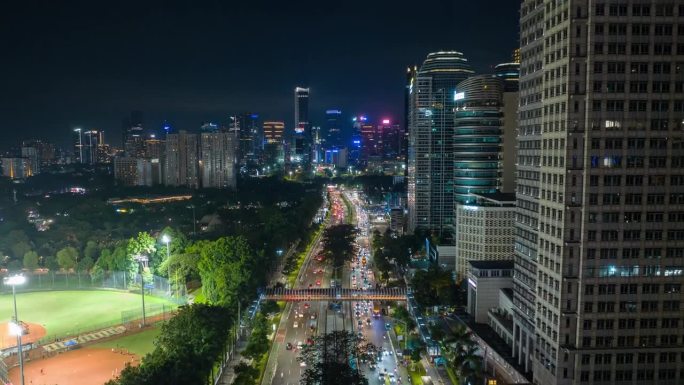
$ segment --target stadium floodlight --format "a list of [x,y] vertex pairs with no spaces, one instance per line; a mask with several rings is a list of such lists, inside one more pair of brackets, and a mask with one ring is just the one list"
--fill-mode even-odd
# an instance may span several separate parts
[[4,284],[12,287],[14,307],[14,320],[10,324],[10,334],[17,336],[17,342],[19,359],[20,371],[21,385],[25,385],[24,373],[23,356],[21,336],[22,336],[22,329],[18,317],[16,297],[16,286],[25,284],[27,280],[25,276],[21,275],[15,275],[3,278]]
[[23,333],[22,327],[18,323],[11,321],[8,323],[10,335],[15,336],[21,336]]
[[6,277],[3,280],[5,285],[12,286],[18,285],[22,285],[27,282],[26,281],[26,277],[22,275],[16,275],[12,276]]

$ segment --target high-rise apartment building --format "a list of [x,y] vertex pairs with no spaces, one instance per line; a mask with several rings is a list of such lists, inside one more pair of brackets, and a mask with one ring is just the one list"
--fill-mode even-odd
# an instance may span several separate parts
[[32,171],[32,174],[35,175],[40,173],[40,155],[36,147],[28,146],[22,146],[21,151],[21,157],[27,159],[29,163],[29,167]]
[[194,188],[198,188],[200,184],[199,167],[198,135],[181,130],[177,133],[167,135],[166,142],[164,169],[164,176],[165,184],[171,186],[185,186]]
[[55,148],[54,144],[40,140],[30,140],[22,142],[22,147],[31,147],[35,148],[38,154],[39,161],[40,167],[45,167],[51,165],[55,162]]
[[473,72],[462,53],[453,51],[431,53],[409,81],[408,111],[409,140],[408,151],[408,205],[409,213],[408,228],[410,233],[419,228],[432,231],[435,235],[445,238],[450,238],[452,230],[454,210],[453,195],[453,173],[454,93],[457,84],[469,77]]
[[11,179],[22,179],[27,178],[35,174],[31,168],[31,162],[29,158],[19,157],[4,157],[0,159],[0,163],[2,167],[2,175]]
[[203,188],[235,188],[236,184],[237,168],[237,158],[238,142],[240,137],[234,132],[223,132],[217,129],[215,130],[204,130],[200,135],[200,164],[201,184]]
[[164,153],[165,145],[164,141],[159,139],[156,135],[153,134],[144,140],[144,146],[145,150],[144,154],[145,158],[154,159],[163,159]]
[[161,183],[161,176],[159,172],[159,163],[158,159],[135,158],[129,157],[115,157],[113,161],[115,181],[124,186],[151,186]]
[[523,0],[520,15],[520,100],[519,113],[514,295],[514,355],[534,375],[534,384],[684,384],[684,318],[682,286],[684,282],[684,101],[682,90],[684,75],[683,2],[651,0],[610,2]]

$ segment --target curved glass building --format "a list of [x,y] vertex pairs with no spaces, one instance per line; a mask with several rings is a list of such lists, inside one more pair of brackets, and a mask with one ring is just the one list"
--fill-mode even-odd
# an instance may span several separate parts
[[453,133],[454,123],[453,114],[454,102],[453,95],[457,85],[474,73],[462,53],[454,51],[431,52],[409,81],[408,92],[408,127],[409,135],[408,158],[408,185],[409,233],[418,228],[428,229],[438,236],[448,239],[452,228],[454,204],[453,195]]
[[481,75],[472,77],[459,83],[454,94],[453,174],[453,183],[454,199],[456,203],[469,204],[474,202],[475,198],[472,194],[496,193],[500,190],[503,170],[503,119],[503,82],[497,77],[490,75]]

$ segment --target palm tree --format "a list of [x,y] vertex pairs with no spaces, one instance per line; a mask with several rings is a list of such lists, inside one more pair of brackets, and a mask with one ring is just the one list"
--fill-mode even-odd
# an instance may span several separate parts
[[457,367],[460,374],[466,384],[476,385],[482,383],[483,362],[481,356],[477,354],[478,346],[472,345],[462,350],[459,359],[461,365]]

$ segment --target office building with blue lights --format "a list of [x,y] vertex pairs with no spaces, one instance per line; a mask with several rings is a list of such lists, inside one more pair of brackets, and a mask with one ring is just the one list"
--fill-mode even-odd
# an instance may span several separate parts
[[417,229],[428,229],[435,235],[446,239],[451,238],[454,208],[453,189],[453,175],[454,95],[457,84],[473,74],[473,71],[462,53],[454,51],[431,52],[409,81],[408,94],[408,178],[407,202],[409,214],[408,229],[411,233]]

